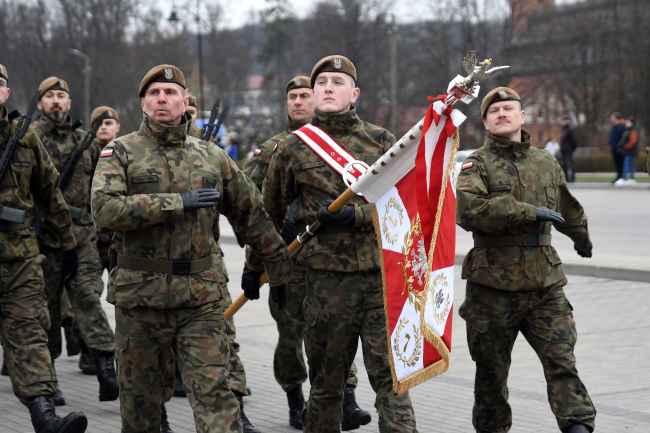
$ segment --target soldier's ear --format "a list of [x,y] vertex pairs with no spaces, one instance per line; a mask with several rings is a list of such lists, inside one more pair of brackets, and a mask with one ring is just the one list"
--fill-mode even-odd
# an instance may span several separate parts
[[360,94],[360,89],[357,87],[356,87],[352,89],[352,93],[351,104],[354,104],[358,98]]
[[41,101],[39,100],[37,104],[38,109],[41,111],[43,111],[43,109]]
[[71,106],[71,100],[72,99],[68,98],[68,110],[70,110]]
[[117,125],[116,134],[119,133],[119,132],[121,128],[121,126],[118,122]]
[[521,115],[521,123],[522,125],[525,124],[526,116],[525,112],[522,108]]
[[483,119],[482,117],[482,120],[486,130],[488,130],[487,121],[488,120],[484,117]]

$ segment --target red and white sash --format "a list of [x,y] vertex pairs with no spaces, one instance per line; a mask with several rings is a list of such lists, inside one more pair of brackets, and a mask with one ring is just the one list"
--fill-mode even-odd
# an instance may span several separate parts
[[323,130],[311,124],[307,124],[292,133],[296,135],[331,167],[347,180],[348,184],[352,184],[363,174],[368,170],[359,163],[345,169],[346,164],[358,161]]

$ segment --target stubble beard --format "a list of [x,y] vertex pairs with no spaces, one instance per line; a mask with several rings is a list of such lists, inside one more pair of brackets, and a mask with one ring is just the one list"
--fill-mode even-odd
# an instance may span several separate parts
[[55,114],[54,112],[46,113],[46,117],[53,121],[54,123],[58,124],[62,123],[67,116],[67,112],[59,111],[59,112]]

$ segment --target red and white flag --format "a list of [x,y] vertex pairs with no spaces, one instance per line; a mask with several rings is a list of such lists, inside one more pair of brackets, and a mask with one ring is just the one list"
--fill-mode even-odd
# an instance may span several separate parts
[[[457,128],[466,119],[463,114],[436,100],[429,108],[422,124],[415,127],[419,133],[419,144],[384,162],[400,169],[400,174],[391,169],[391,177],[398,180],[390,185],[380,182],[367,182],[363,175],[353,187],[354,192],[361,192],[375,203],[375,226],[382,258],[382,270],[384,286],[387,335],[389,344],[394,388],[396,392],[401,393],[445,371],[449,365],[454,293],[453,269],[455,256],[455,210],[456,206],[455,187],[455,155],[458,144]],[[381,172],[375,179],[384,177]]]

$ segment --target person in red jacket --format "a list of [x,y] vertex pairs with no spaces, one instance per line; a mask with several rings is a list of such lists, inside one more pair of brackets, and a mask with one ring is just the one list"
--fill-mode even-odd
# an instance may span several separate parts
[[[634,166],[634,160],[638,153],[638,147],[639,135],[636,126],[636,118],[632,116],[626,119],[626,130],[621,139],[618,145],[617,151],[621,153],[624,157],[622,177],[615,182],[615,185],[625,185],[636,184],[636,180],[634,178],[635,173]],[[630,175],[630,180],[626,179],[628,174]]]

